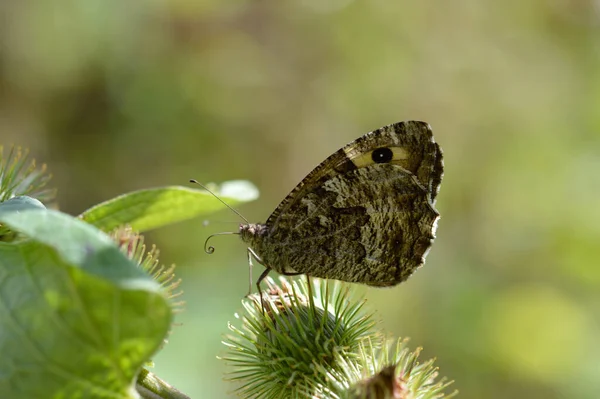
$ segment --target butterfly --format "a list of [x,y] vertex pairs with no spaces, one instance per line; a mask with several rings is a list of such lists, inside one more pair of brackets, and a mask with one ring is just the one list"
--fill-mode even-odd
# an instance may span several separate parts
[[441,148],[434,140],[430,126],[425,122],[407,121],[389,125],[368,133],[348,144],[327,158],[303,179],[279,205],[264,223],[241,223],[238,234],[248,246],[248,259],[251,266],[253,258],[266,268],[256,283],[260,293],[260,284],[272,269],[283,275],[303,275],[382,287],[396,285],[405,280],[423,263],[435,236],[439,214],[434,206],[443,174],[443,158]]

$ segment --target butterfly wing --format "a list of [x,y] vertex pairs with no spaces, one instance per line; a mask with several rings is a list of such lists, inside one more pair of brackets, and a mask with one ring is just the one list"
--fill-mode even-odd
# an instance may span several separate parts
[[383,286],[396,284],[404,280],[422,263],[434,237],[436,223],[439,215],[433,207],[443,170],[441,149],[434,141],[429,126],[423,122],[408,121],[390,125],[369,133],[342,148],[319,165],[284,199],[265,224],[266,231],[254,245],[266,265],[281,273],[304,273],[311,276]]

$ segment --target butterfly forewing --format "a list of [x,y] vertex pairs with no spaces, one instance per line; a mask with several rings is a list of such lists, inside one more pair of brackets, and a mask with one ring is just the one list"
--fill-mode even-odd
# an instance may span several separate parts
[[343,147],[319,165],[283,200],[264,225],[251,229],[261,234],[242,234],[242,238],[250,244],[265,266],[284,274],[303,273],[311,276],[381,286],[394,285],[406,279],[422,263],[434,237],[438,214],[433,205],[441,180],[443,168],[441,150],[434,140],[429,126],[423,122],[410,121],[390,125],[369,133]]

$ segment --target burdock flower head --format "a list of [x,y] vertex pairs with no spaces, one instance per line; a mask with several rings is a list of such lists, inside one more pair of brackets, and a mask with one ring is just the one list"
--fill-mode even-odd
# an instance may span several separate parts
[[364,311],[364,300],[355,298],[350,294],[348,285],[337,282],[314,280],[308,283],[303,279],[292,281],[280,277],[280,284],[268,279],[269,288],[263,295],[264,311],[259,295],[252,295],[243,301],[244,314],[235,316],[241,320],[241,327],[229,325],[230,332],[223,341],[228,351],[221,358],[232,366],[227,378],[238,384],[236,391],[242,398],[386,398],[395,399],[422,398],[427,399],[451,397],[442,393],[449,384],[443,380],[436,382],[437,370],[431,361],[421,364],[416,361],[420,350],[412,352],[405,348],[406,340],[398,341],[393,352],[395,340],[386,339],[382,333],[376,330],[372,315]]

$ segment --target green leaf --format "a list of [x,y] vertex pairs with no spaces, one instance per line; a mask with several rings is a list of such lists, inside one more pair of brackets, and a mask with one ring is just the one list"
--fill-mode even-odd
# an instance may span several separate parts
[[[14,197],[6,201],[0,203],[1,208],[5,211],[11,210],[18,211],[29,209],[46,209],[44,205],[38,200],[34,198],[25,196],[17,196],[19,197]],[[12,242],[17,238],[17,234],[9,228],[1,223],[0,224],[0,242]]]
[[47,209],[38,199],[26,196],[18,196],[5,201],[0,204],[1,209],[5,211],[11,210],[18,211],[32,209]]
[[160,346],[170,326],[172,310],[159,285],[122,254],[113,242],[102,232],[73,217],[55,211],[42,209],[30,202],[22,199],[20,204],[11,200],[0,204],[0,222],[27,236],[28,240],[10,244],[0,243],[0,368],[0,398],[22,399],[51,398],[135,398],[134,379],[140,368]]
[[[207,215],[226,208],[221,202],[205,190],[201,190],[178,186],[140,190],[125,194],[99,204],[85,211],[80,217],[87,222],[105,231],[110,231],[120,226],[127,224],[137,231],[144,231],[203,215]],[[231,181],[223,184],[217,192],[221,199],[231,206],[256,199],[258,195],[256,188],[248,182],[242,181]]]

